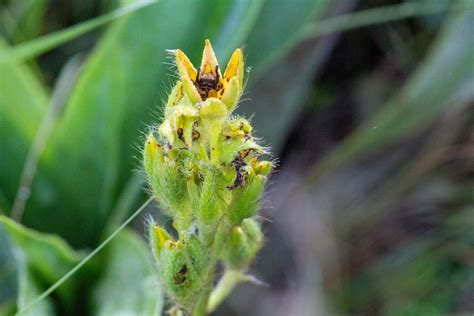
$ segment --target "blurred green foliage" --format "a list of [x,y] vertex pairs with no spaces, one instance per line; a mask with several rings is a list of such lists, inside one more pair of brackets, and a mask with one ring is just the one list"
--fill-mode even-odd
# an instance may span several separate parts
[[[323,33],[327,24],[317,22],[339,3],[322,0],[225,1],[165,0],[109,17],[114,21],[101,30],[90,21],[125,4],[115,0],[92,1],[2,0],[0,4],[0,203],[0,287],[0,315],[10,315],[24,307],[79,262],[86,252],[95,247],[119,225],[144,198],[140,176],[135,170],[139,165],[137,145],[151,122],[155,121],[174,80],[166,49],[179,48],[187,52],[195,63],[205,38],[212,39],[219,59],[226,62],[235,46],[245,48],[252,102],[243,103],[239,111],[255,115],[254,120],[258,132],[278,151],[282,149],[295,118],[311,88],[314,73],[326,60],[329,47],[302,40]],[[446,133],[433,135],[428,144],[394,176],[383,181],[376,192],[363,201],[339,227],[340,232],[347,232],[355,226],[377,223],[393,202],[412,189],[420,178],[431,175],[443,159],[440,150],[454,142],[457,124],[474,97],[474,17],[472,9],[465,8],[433,22],[444,25],[428,55],[404,86],[374,115],[363,120],[358,128],[311,169],[298,188],[302,190],[316,186],[342,167],[422,132],[445,116],[455,117],[447,123]],[[380,314],[438,314],[453,311],[452,300],[464,287],[462,280],[473,278],[472,266],[462,264],[465,253],[473,250],[473,181],[459,181],[449,174],[447,182],[456,188],[453,200],[458,201],[435,237],[415,241],[408,247],[382,257],[355,276],[350,276],[332,290],[335,309],[342,312],[366,312],[369,299],[381,301]],[[143,240],[132,230],[125,230],[100,254],[54,293],[26,311],[29,315],[74,314],[109,315],[119,311],[149,315],[162,308],[161,292],[155,285],[152,264]],[[61,32],[72,25],[79,26],[66,37]],[[297,44],[305,49],[288,58]],[[449,240],[447,253],[437,249]],[[416,305],[410,297],[425,297]],[[381,280],[378,288],[370,287],[374,280]],[[27,57],[20,47],[32,49]],[[12,214],[21,224],[11,220]],[[468,0],[455,3],[470,4]]]

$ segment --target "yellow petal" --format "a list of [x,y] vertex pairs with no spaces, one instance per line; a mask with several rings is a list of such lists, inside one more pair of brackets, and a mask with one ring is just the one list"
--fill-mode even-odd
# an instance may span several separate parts
[[188,78],[192,80],[195,80],[197,75],[197,71],[196,70],[187,56],[181,50],[177,49],[175,55],[176,53],[176,62],[181,78]]
[[224,73],[224,78],[228,81],[230,81],[233,77],[237,77],[237,78],[239,85],[239,89],[242,90],[244,71],[244,63],[243,54],[241,49],[236,49],[232,55]]
[[168,233],[162,228],[158,225],[157,224],[153,224],[151,228],[151,230],[150,235],[152,244],[154,248],[155,255],[159,256],[160,253],[163,248],[167,242],[172,242],[172,240]]
[[183,87],[181,82],[179,80],[176,85],[171,92],[168,99],[167,106],[165,107],[170,108],[171,108],[177,105],[183,96]]
[[240,97],[240,93],[241,91],[239,87],[238,79],[235,77],[233,77],[226,86],[225,90],[221,98],[222,102],[226,105],[229,112],[232,112],[236,105]]
[[158,144],[157,141],[153,135],[154,134],[150,132],[147,138],[145,146],[145,151],[147,155],[151,158],[155,155]]
[[192,104],[195,104],[202,101],[202,99],[193,82],[188,78],[183,78],[182,81],[183,87],[185,92],[188,96]]
[[221,77],[221,73],[219,68],[218,67],[218,62],[213,49],[211,43],[207,38],[205,41],[205,45],[202,58],[200,70],[200,77],[204,74],[208,74],[210,73],[216,77],[219,76],[219,78]]
[[157,141],[151,132],[150,132],[148,136],[145,144],[144,153],[144,160],[145,170],[148,176],[151,177],[153,173],[153,165],[155,160],[155,156],[159,147]]

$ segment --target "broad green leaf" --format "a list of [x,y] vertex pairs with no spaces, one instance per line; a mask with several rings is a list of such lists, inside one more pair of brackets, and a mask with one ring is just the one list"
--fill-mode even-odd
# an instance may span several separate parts
[[[14,245],[19,248],[24,255],[25,262],[28,270],[32,272],[36,280],[40,280],[47,284],[52,284],[69,271],[82,257],[72,249],[61,239],[57,236],[40,233],[22,226],[5,216],[0,216],[0,226],[7,231]],[[74,291],[74,281],[63,285],[58,292],[66,302],[72,302]]]
[[163,305],[163,295],[155,272],[149,249],[142,239],[141,239],[133,232],[129,230],[124,230],[114,239],[107,249],[107,261],[104,272],[93,293],[93,315],[103,316],[114,315],[159,315]]
[[[48,93],[26,65],[14,64],[4,64],[0,63],[0,178],[0,192],[11,205],[15,196],[18,185],[18,182],[28,150],[40,122],[46,110]],[[6,47],[0,38],[0,48]]]
[[309,176],[313,180],[332,171],[346,162],[354,159],[362,154],[367,154],[399,140],[424,128],[445,110],[461,105],[474,97],[474,44],[465,38],[470,38],[474,24],[474,10],[466,11],[451,16],[429,55],[398,95],[397,95],[378,113],[355,132],[337,149],[319,164],[314,167]]

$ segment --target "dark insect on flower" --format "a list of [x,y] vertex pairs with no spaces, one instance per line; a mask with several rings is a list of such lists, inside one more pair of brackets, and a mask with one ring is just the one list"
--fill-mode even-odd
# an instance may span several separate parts
[[200,95],[203,100],[205,100],[208,98],[211,91],[215,94],[222,88],[222,83],[220,82],[220,78],[218,65],[216,65],[214,71],[210,70],[210,66],[206,65],[206,69],[202,70],[198,68],[194,84]]
[[226,187],[230,190],[233,190],[240,186],[243,187],[247,184],[246,183],[243,172],[242,168],[247,165],[243,160],[244,157],[240,154],[236,156],[236,158],[230,163],[234,166],[236,173],[236,177],[234,182],[233,185]]
[[184,142],[183,130],[182,128],[178,128],[177,130],[177,134],[179,139]]

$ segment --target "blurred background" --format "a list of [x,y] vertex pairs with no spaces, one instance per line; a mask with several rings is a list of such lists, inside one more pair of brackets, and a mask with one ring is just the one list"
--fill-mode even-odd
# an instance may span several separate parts
[[[153,4],[138,1],[98,0],[0,0],[0,315],[13,315],[62,277],[124,222],[147,198],[140,172],[140,148],[148,125],[159,120],[161,107],[177,77],[165,49],[181,48],[197,65],[205,38],[210,38],[222,65],[226,63],[233,49],[243,47],[246,58],[247,86],[238,112],[252,118],[255,130],[279,161],[262,204],[261,218],[267,242],[249,271],[268,286],[241,284],[214,314],[219,315],[433,315],[474,314],[474,1],[316,0],[163,0]],[[148,206],[100,252],[55,291],[27,310],[24,315],[151,315],[169,307],[163,299],[143,235],[144,217],[148,212],[166,222],[156,206]]]

